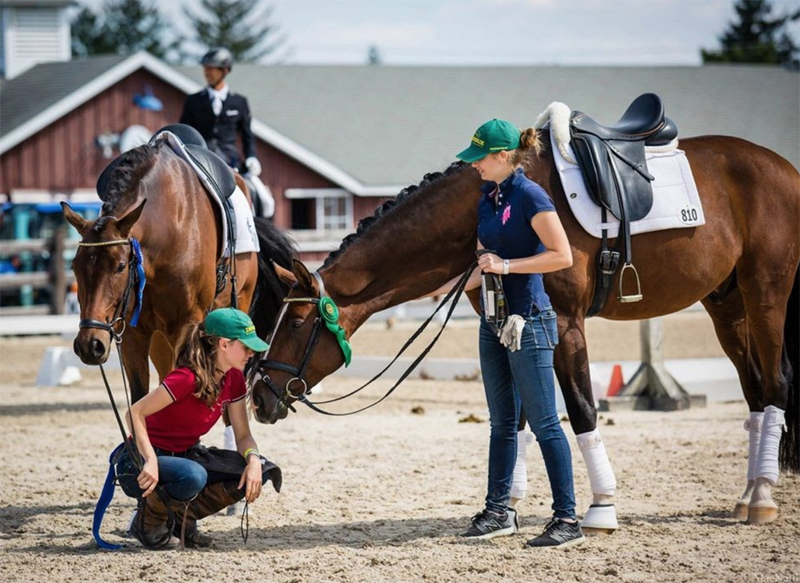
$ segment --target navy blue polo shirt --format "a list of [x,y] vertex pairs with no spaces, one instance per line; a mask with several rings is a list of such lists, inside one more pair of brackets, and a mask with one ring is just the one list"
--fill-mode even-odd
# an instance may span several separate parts
[[[527,178],[520,167],[498,186],[495,182],[486,182],[482,188],[483,195],[479,204],[478,238],[484,248],[495,251],[501,259],[515,259],[527,257],[543,252],[545,248],[530,223],[533,216],[540,212],[555,211],[554,204],[548,195],[539,185]],[[509,313],[528,317],[535,309],[542,310],[550,305],[550,300],[544,289],[542,273],[526,274],[511,273],[502,277]]]

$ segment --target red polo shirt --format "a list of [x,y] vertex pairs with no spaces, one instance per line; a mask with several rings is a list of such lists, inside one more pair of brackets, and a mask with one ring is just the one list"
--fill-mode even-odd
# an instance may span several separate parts
[[177,368],[168,374],[162,383],[173,399],[173,403],[146,418],[147,430],[152,446],[173,452],[183,452],[195,443],[213,427],[228,404],[244,398],[246,394],[246,385],[242,371],[232,368],[222,377],[220,394],[212,408],[192,394],[196,391],[195,374],[188,368]]

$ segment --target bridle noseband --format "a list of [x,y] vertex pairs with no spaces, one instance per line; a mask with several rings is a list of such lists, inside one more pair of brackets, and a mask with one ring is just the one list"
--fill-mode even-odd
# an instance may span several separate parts
[[[142,305],[142,295],[146,281],[143,265],[143,258],[139,241],[135,238],[126,238],[107,241],[93,242],[86,242],[82,241],[78,243],[78,247],[103,247],[121,245],[130,245],[130,257],[128,263],[128,280],[121,300],[118,304],[113,317],[109,323],[89,318],[80,320],[79,328],[92,328],[106,331],[117,344],[119,344],[126,329],[126,319],[132,290],[136,293],[134,313],[131,319],[131,326],[136,328]],[[121,322],[122,328],[118,333],[116,327]]]

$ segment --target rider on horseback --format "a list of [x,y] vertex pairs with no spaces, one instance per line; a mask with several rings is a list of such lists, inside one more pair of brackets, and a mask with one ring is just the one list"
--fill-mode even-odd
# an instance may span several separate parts
[[[225,80],[233,65],[233,56],[227,48],[213,48],[203,56],[201,61],[208,86],[199,92],[188,96],[185,100],[180,122],[196,128],[206,141],[209,149],[220,156],[231,167],[243,173],[252,192],[254,204],[261,209],[258,215],[270,217],[274,214],[274,201],[269,190],[257,178],[263,169],[256,155],[255,141],[251,129],[251,116],[248,102],[246,97],[232,92]],[[241,136],[245,156],[244,164],[237,145],[237,136]]]

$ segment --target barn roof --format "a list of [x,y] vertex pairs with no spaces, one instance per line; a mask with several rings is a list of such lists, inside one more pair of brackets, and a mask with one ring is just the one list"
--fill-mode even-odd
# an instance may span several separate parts
[[[605,123],[615,122],[635,96],[650,91],[662,96],[668,114],[677,124],[681,135],[726,134],[745,138],[775,150],[800,168],[800,74],[771,66],[635,67],[498,67],[286,66],[236,65],[229,79],[232,90],[248,97],[253,115],[254,134],[355,194],[395,194],[400,186],[418,182],[424,172],[445,168],[468,142],[474,128],[492,117],[506,118],[522,127],[530,126],[551,101],[560,101]],[[142,53],[129,57],[103,57],[70,62],[38,65],[15,80],[0,85],[0,154],[52,121],[52,115],[76,104],[143,66],[187,93],[198,90],[204,83],[200,66],[173,67]]]

